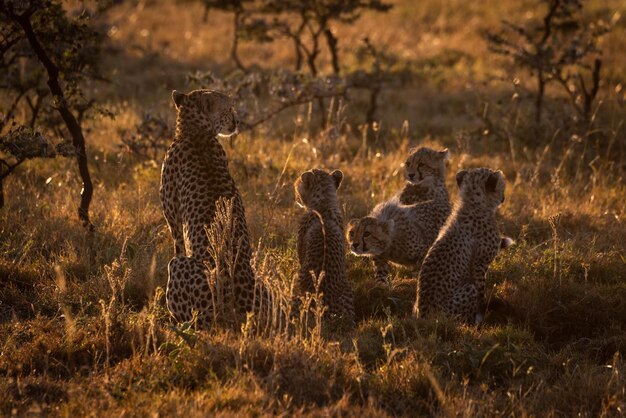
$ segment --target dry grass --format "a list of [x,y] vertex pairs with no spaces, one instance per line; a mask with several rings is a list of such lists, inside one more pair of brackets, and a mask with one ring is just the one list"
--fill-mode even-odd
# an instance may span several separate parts
[[[105,64],[115,83],[95,86],[90,93],[117,112],[116,120],[92,120],[87,137],[95,186],[92,216],[98,231],[90,244],[76,217],[78,182],[73,161],[30,161],[5,183],[6,206],[0,215],[0,414],[103,415],[260,415],[279,414],[373,416],[398,415],[487,416],[516,415],[569,416],[618,416],[626,413],[626,249],[624,158],[624,91],[615,88],[625,77],[626,27],[622,17],[604,43],[607,80],[601,93],[604,104],[596,124],[607,132],[615,131],[611,150],[561,138],[550,143],[556,126],[534,133],[525,114],[520,115],[518,132],[510,143],[490,135],[469,135],[480,123],[474,114],[485,98],[504,98],[511,94],[507,86],[482,83],[502,71],[480,38],[480,30],[495,26],[500,18],[527,17],[534,2],[492,1],[405,1],[399,1],[389,16],[366,16],[354,27],[342,27],[340,39],[346,50],[365,34],[417,74],[408,85],[383,91],[382,129],[363,144],[358,129],[363,105],[355,98],[346,111],[349,127],[337,140],[323,135],[309,139],[293,114],[224,145],[245,205],[253,242],[262,242],[256,261],[265,278],[285,291],[296,270],[295,235],[298,212],[291,186],[298,174],[313,167],[340,168],[346,176],[338,195],[347,218],[364,215],[373,205],[396,192],[403,185],[401,165],[410,146],[425,144],[452,149],[448,186],[455,197],[454,173],[461,167],[486,166],[502,169],[507,177],[506,202],[498,213],[502,232],[518,242],[498,256],[488,274],[488,289],[509,304],[489,315],[483,328],[464,327],[445,320],[420,321],[410,316],[416,284],[412,272],[398,269],[391,295],[371,294],[374,273],[368,262],[348,254],[348,275],[353,284],[358,323],[356,331],[292,338],[284,333],[233,332],[221,326],[205,333],[172,324],[162,296],[173,246],[158,201],[159,163],[139,163],[116,149],[119,129],[131,128],[146,108],[173,117],[169,91],[182,88],[187,71],[210,68],[226,72],[230,67],[221,38],[230,34],[230,18],[215,12],[203,26],[200,3],[133,1],[113,8],[105,17],[114,51]],[[277,67],[291,64],[290,50],[279,44],[261,48],[245,44],[241,54],[246,62],[262,61]],[[591,14],[610,9],[625,16],[626,8],[619,0],[589,2]],[[357,66],[346,54],[345,66]]]

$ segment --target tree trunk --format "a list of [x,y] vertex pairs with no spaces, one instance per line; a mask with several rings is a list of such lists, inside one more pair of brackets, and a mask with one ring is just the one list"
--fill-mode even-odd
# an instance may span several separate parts
[[318,105],[320,110],[320,121],[321,129],[325,129],[326,127],[327,121],[326,114],[325,103],[324,99],[320,97],[317,101],[318,101]]
[[333,34],[330,28],[326,28],[324,32],[329,50],[331,54],[333,72],[338,75],[340,71],[339,59],[338,54],[337,43],[338,45],[338,40]]
[[86,154],[85,141],[80,124],[78,122],[67,106],[63,91],[58,81],[59,73],[59,69],[51,60],[39,41],[33,29],[29,15],[16,15],[12,14],[12,17],[23,29],[31,47],[46,70],[48,77],[47,85],[58,103],[56,109],[60,114],[71,136],[76,152],[78,168],[83,185],[80,204],[78,211],[79,218],[83,224],[89,231],[93,231],[94,228],[89,219],[89,207],[93,193],[93,187],[89,171]]
[[292,33],[291,31],[287,31],[289,36],[293,39],[296,57],[295,70],[299,72],[302,68],[303,62],[303,55],[302,50],[305,49],[301,43],[301,38],[303,30],[306,26],[307,22],[306,16],[300,14],[301,21],[296,31]]
[[208,19],[209,7],[209,2],[205,0],[205,6],[203,14],[203,22],[206,23]]
[[315,32],[310,25],[307,25],[311,36],[311,41],[312,43],[310,51],[309,50],[305,50],[307,57],[307,63],[310,71],[313,77],[317,76],[318,70],[316,64],[317,58],[320,52],[319,45],[319,37],[321,33],[321,28]]
[[366,114],[366,122],[368,126],[372,126],[373,122],[375,121],[375,117],[378,106],[378,97],[380,93],[381,89],[381,85],[377,82],[370,90],[370,96],[369,105]]
[[234,32],[233,36],[233,40],[231,48],[231,58],[234,62],[236,64],[237,68],[244,72],[247,72],[247,68],[243,64],[240,59],[238,55],[239,25],[240,25],[241,12],[242,11],[238,10],[234,12],[234,19],[233,28]]
[[316,49],[314,49],[313,52],[307,55],[307,63],[312,76],[317,76],[318,71],[316,65],[316,59],[319,51]]
[[296,71],[300,71],[302,68],[302,64],[303,58],[298,41],[294,39],[294,45],[296,57],[295,68]]
[[538,89],[537,96],[535,102],[535,121],[538,126],[541,122],[541,117],[543,104],[543,100],[545,88],[545,81],[543,73],[541,69],[538,69],[537,79],[538,85]]
[[599,90],[600,80],[600,74],[602,63],[601,59],[596,58],[594,62],[594,67],[592,73],[592,86],[590,91],[586,90],[582,76],[580,76],[581,87],[582,87],[584,94],[584,118],[586,122],[590,121],[593,108],[593,103],[596,97]]

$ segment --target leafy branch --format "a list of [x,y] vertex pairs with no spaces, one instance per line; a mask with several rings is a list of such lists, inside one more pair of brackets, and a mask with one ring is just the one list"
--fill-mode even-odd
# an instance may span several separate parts
[[68,157],[75,156],[75,149],[73,145],[67,141],[63,141],[53,145],[41,132],[34,130],[28,127],[21,126],[11,130],[5,135],[0,137],[0,208],[4,207],[3,180],[13,172],[16,168],[29,159],[38,158],[54,158],[58,156]]
[[[95,107],[95,101],[84,99],[80,83],[86,78],[95,80],[100,79],[97,70],[101,37],[89,26],[85,13],[75,18],[69,18],[61,4],[46,0],[31,0],[27,2],[15,0],[0,0],[1,35],[0,46],[0,73],[6,74],[6,84],[0,87],[11,92],[16,92],[12,107],[2,120],[4,127],[23,98],[31,112],[30,126],[34,127],[39,119],[52,121],[51,113],[40,114],[45,105],[57,114],[71,137],[82,183],[82,188],[78,215],[84,226],[93,231],[89,216],[89,207],[93,192],[93,187],[88,167],[85,143],[81,123],[88,112]],[[19,58],[24,58],[29,68],[29,79],[22,80],[17,69]],[[60,127],[53,122],[48,126],[60,136],[64,137]],[[46,88],[40,84],[46,78]],[[36,96],[29,95],[33,90]]]

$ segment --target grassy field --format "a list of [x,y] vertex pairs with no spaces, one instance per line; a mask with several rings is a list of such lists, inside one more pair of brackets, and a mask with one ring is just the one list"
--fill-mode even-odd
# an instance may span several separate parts
[[[527,105],[513,106],[511,84],[493,80],[512,73],[531,87],[529,76],[489,52],[481,34],[505,19],[521,22],[540,13],[534,1],[397,0],[388,15],[365,15],[357,23],[337,27],[346,71],[360,66],[350,50],[366,35],[393,60],[394,72],[411,75],[406,82],[389,84],[381,94],[380,128],[363,140],[359,125],[363,123],[364,101],[358,94],[332,114],[327,130],[309,137],[306,106],[224,143],[232,173],[242,194],[259,270],[266,279],[286,283],[298,269],[294,238],[301,209],[295,205],[292,184],[300,173],[313,167],[342,170],[346,178],[338,194],[346,219],[365,215],[375,204],[395,194],[403,185],[402,165],[411,146],[449,147],[451,154],[447,185],[456,200],[455,173],[462,168],[484,166],[503,170],[507,179],[506,199],[497,216],[502,233],[516,239],[516,245],[498,255],[487,275],[488,291],[507,302],[508,308],[492,312],[481,327],[461,326],[446,320],[418,320],[410,315],[416,288],[415,272],[396,269],[389,298],[371,292],[374,272],[368,261],[347,254],[348,272],[354,291],[358,322],[356,330],[302,338],[222,328],[198,332],[173,324],[163,298],[173,244],[158,202],[160,161],[141,161],[119,148],[120,131],[134,127],[145,111],[165,116],[173,128],[172,89],[186,90],[185,77],[190,72],[209,69],[225,75],[234,68],[228,57],[232,18],[216,12],[203,24],[201,2],[148,1],[128,2],[109,9],[99,21],[110,39],[103,71],[113,82],[88,85],[89,94],[117,114],[114,120],[100,118],[87,122],[86,138],[95,188],[91,214],[97,230],[90,241],[75,215],[80,185],[74,160],[32,160],[5,181],[6,206],[0,212],[0,415],[127,416],[285,415],[340,416],[432,415],[443,416],[623,416],[626,412],[626,155],[625,106],[626,6],[619,0],[586,1],[586,16],[612,19],[615,28],[601,40],[604,65],[601,103],[592,126],[576,136],[557,119],[569,103],[556,89],[548,91],[547,103],[554,113],[537,129]],[[265,46],[243,43],[242,61],[277,68],[293,65],[290,45],[279,42]],[[487,102],[494,120],[511,130],[508,140],[487,131],[481,118]],[[321,56],[325,70],[330,58]]]

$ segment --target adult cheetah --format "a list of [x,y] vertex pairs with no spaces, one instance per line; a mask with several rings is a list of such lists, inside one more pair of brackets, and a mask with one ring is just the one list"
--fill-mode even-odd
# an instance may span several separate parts
[[342,172],[338,170],[329,173],[323,170],[313,169],[302,174],[294,184],[296,202],[306,210],[299,223],[297,243],[297,251],[300,264],[297,286],[299,296],[306,292],[315,293],[315,280],[320,280],[319,289],[323,295],[324,304],[327,308],[327,317],[338,317],[352,325],[354,324],[354,311],[352,290],[346,277],[344,229],[341,211],[337,199],[337,191],[343,178]]
[[428,252],[419,272],[417,298],[413,312],[420,317],[427,317],[438,311],[467,323],[481,322],[484,303],[485,276],[488,268],[500,248],[510,243],[510,238],[501,238],[496,224],[495,213],[504,200],[505,181],[502,172],[484,168],[458,171],[456,178],[459,189],[459,201],[435,242]]
[[410,154],[405,166],[408,183],[398,195],[376,206],[368,216],[350,221],[347,227],[347,239],[351,250],[355,255],[371,257],[376,271],[375,277],[377,287],[385,288],[389,286],[389,263],[408,266],[418,267],[451,211],[449,196],[444,182],[445,176],[445,162],[449,157],[449,150],[437,151],[423,146]]
[[165,217],[175,244],[175,257],[168,263],[167,306],[172,316],[179,322],[191,321],[197,313],[197,326],[205,328],[211,323],[212,301],[208,279],[209,269],[215,269],[215,260],[209,255],[209,241],[206,230],[214,221],[217,200],[221,198],[232,201],[232,235],[226,238],[239,244],[231,283],[234,302],[239,312],[243,313],[252,310],[256,278],[250,263],[251,251],[244,207],[236,185],[229,172],[226,155],[217,135],[230,135],[236,133],[238,121],[232,99],[220,92],[208,90],[196,90],[186,94],[175,90],[172,95],[177,113],[175,139],[167,151],[162,168],[160,197]]

